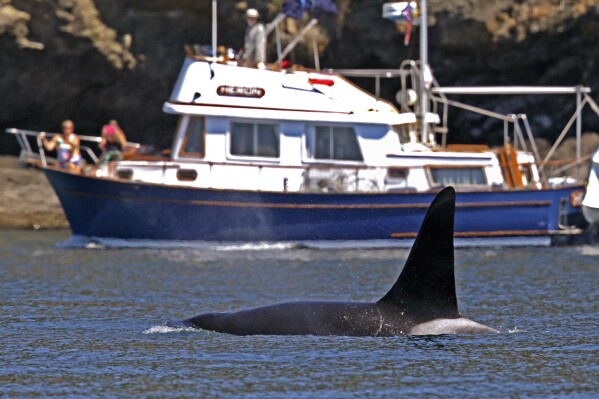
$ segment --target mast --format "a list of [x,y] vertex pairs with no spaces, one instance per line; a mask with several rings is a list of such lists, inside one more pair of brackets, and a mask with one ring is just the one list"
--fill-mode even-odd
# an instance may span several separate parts
[[[419,14],[418,21],[414,20],[414,25],[420,24],[420,73],[418,74],[419,82],[419,97],[420,101],[419,112],[417,116],[421,122],[421,142],[425,144],[428,140],[428,127],[426,123],[426,116],[429,108],[428,99],[428,92],[429,86],[432,82],[432,77],[428,62],[428,39],[427,24],[428,20],[427,9],[427,0],[419,0]],[[383,8],[383,17],[394,21],[399,20],[405,20],[406,16],[405,11],[407,7],[412,7],[413,1],[408,0],[403,2],[384,3]]]
[[216,60],[217,54],[217,0],[212,0],[212,55]]
[[420,81],[421,119],[421,141],[423,144],[427,142],[428,136],[428,127],[426,121],[426,116],[428,112],[428,95],[427,90],[428,90],[426,78],[425,78],[429,72],[428,59],[428,45],[427,22],[427,0],[420,0],[420,62],[421,66]]

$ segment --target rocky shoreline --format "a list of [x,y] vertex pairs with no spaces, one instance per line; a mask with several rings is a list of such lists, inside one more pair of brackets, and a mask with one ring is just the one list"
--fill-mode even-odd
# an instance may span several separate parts
[[58,199],[43,173],[39,169],[22,167],[19,163],[17,156],[0,156],[0,206],[0,229],[63,229],[69,227],[63,211]]
[[[160,150],[170,147],[171,135],[177,125],[177,118],[161,112],[162,103],[168,99],[185,56],[184,47],[191,44],[209,45],[211,41],[211,1],[174,0],[169,2],[121,0],[0,0],[0,87],[11,96],[0,108],[0,132],[11,127],[42,131],[59,131],[62,119],[73,119],[79,134],[97,135],[107,119],[118,119],[130,141],[152,143]],[[430,0],[429,5],[429,61],[436,78],[442,86],[503,86],[507,85],[590,86],[595,102],[599,102],[599,81],[596,77],[599,63],[599,3],[595,0],[483,0]],[[316,29],[300,43],[288,57],[291,62],[309,67],[314,65],[312,43],[316,36],[322,65],[328,68],[398,68],[402,60],[418,58],[419,36],[416,30],[407,46],[402,27],[381,17],[381,2],[336,0],[340,13],[336,16],[322,16]],[[453,98],[503,115],[526,113],[535,135],[553,142],[574,111],[574,98],[547,96],[470,96]],[[235,50],[242,48],[245,28],[244,10],[249,6],[259,9],[265,22],[272,20],[281,8],[282,0],[218,1],[218,43]],[[452,109],[448,140],[453,143],[502,145],[503,123],[465,112]],[[290,18],[280,25],[283,44],[287,44],[304,23]],[[0,134],[0,154],[16,154],[19,148],[12,137]],[[381,97],[394,102],[400,81],[391,80],[381,86]],[[599,131],[599,119],[593,112],[583,112],[584,131]],[[372,79],[356,79],[355,83],[370,91],[374,91],[375,83]],[[277,60],[276,45],[273,34],[269,46],[269,61]]]

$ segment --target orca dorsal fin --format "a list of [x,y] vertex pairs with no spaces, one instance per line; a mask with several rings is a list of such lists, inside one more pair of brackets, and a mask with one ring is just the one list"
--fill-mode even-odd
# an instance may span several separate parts
[[407,315],[422,321],[438,318],[456,318],[461,317],[458,310],[455,286],[454,267],[454,248],[453,244],[455,201],[455,191],[453,187],[447,187],[439,193],[430,205],[404,267],[397,281],[387,294],[378,302],[382,304],[389,304],[397,307]]

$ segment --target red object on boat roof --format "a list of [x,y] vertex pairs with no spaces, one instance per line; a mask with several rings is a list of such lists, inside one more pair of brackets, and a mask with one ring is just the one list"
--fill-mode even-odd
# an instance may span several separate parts
[[309,78],[308,82],[313,85],[316,84],[325,85],[330,87],[334,85],[334,81],[333,79],[313,78]]

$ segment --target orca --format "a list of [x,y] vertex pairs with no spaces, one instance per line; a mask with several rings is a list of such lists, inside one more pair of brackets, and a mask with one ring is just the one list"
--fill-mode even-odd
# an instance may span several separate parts
[[370,302],[303,301],[282,303],[226,313],[206,313],[178,322],[181,326],[237,335],[304,335],[327,336],[387,336],[486,333],[499,332],[492,328],[462,317],[458,309],[455,285],[453,233],[454,229],[455,191],[452,187],[447,187],[438,194],[430,206],[403,269],[394,285],[379,301]]

